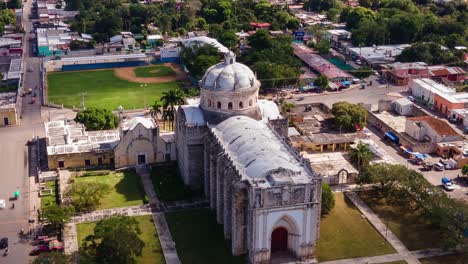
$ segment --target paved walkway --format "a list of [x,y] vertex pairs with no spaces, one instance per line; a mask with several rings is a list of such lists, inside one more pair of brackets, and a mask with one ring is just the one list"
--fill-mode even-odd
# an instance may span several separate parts
[[409,264],[422,264],[406,247],[391,230],[387,228],[387,227],[373,211],[358,197],[356,193],[352,192],[345,192],[345,194],[368,220],[374,227],[392,246]]
[[150,205],[157,210],[152,214],[155,225],[163,252],[165,259],[167,264],[181,264],[176,250],[175,243],[172,238],[170,231],[165,218],[164,213],[157,212],[161,210],[161,204],[158,199],[156,193],[153,188],[149,167],[137,167],[137,172],[140,176],[147,196],[149,197]]
[[[396,261],[405,260],[408,262],[405,255],[400,254],[396,253],[394,254],[390,254],[378,256],[371,257],[367,257],[348,259],[344,259],[332,261],[320,262],[320,264],[371,264],[384,263]],[[411,254],[418,258],[427,258],[446,255],[452,254],[455,252],[445,251],[441,249],[426,249],[428,250],[411,251]]]
[[134,206],[118,208],[114,208],[94,211],[89,213],[79,214],[75,216],[71,219],[70,223],[76,223],[74,224],[85,222],[93,222],[98,221],[106,217],[114,215],[134,216],[149,215],[151,214],[151,209],[149,205],[143,205],[139,206]]

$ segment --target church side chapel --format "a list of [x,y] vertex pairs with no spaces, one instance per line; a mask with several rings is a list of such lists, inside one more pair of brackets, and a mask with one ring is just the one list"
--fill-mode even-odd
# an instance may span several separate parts
[[260,84],[255,75],[247,66],[236,62],[234,53],[228,52],[225,57],[224,61],[209,68],[200,82],[201,94],[200,99],[179,107],[176,116],[175,138],[179,168],[185,184],[194,189],[202,190],[209,201],[211,209],[216,210],[216,221],[223,226],[225,239],[231,241],[233,255],[247,254],[249,263],[268,263],[278,255],[287,254],[299,260],[303,260],[313,258],[319,233],[322,178],[312,171],[310,167],[284,140],[287,135],[288,120],[280,114],[278,107],[274,102],[258,99]]

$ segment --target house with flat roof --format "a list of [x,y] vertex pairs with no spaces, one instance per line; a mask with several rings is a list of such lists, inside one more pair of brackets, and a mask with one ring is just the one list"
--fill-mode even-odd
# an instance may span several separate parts
[[410,47],[410,44],[398,44],[396,45],[370,46],[371,47],[354,47],[348,48],[350,54],[353,59],[360,59],[364,65],[369,65],[370,67],[377,68],[381,65],[390,63],[394,63],[396,57],[406,48]]
[[332,47],[340,48],[343,41],[347,42],[350,41],[351,37],[351,32],[348,31],[343,29],[334,29],[330,30],[327,30],[325,35],[326,39],[330,42]]
[[392,84],[401,86],[408,85],[409,81],[413,79],[425,78],[429,78],[437,81],[450,82],[463,82],[465,79],[465,72],[462,68],[458,67],[454,67],[443,65],[434,65],[430,66],[423,62],[418,62],[404,63],[397,62],[382,66],[382,73],[385,79]]
[[16,107],[17,101],[17,95],[16,91],[14,92],[0,93],[0,126],[16,125],[18,121],[18,117],[16,109],[18,108]]

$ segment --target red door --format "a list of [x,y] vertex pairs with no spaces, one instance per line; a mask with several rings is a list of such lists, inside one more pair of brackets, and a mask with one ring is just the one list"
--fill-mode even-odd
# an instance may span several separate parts
[[272,233],[271,246],[271,252],[284,251],[286,251],[288,247],[288,232],[284,227],[280,227],[275,229]]

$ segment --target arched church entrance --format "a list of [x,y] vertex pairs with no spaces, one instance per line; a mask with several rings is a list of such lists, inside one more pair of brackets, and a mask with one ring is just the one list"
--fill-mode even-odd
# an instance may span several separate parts
[[288,247],[288,231],[283,227],[279,227],[275,229],[274,229],[272,233],[271,242],[271,252],[274,253],[274,252],[287,251]]

